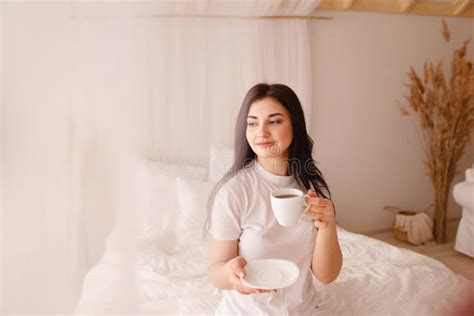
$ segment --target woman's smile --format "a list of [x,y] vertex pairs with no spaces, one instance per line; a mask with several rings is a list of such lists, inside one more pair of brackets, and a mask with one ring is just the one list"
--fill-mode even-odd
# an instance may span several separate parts
[[264,148],[270,147],[275,143],[273,142],[259,142],[261,143],[257,143],[257,145]]

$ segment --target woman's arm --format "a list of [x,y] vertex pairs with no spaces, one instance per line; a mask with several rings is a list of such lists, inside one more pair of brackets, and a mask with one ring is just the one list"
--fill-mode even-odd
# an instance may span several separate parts
[[342,264],[342,256],[338,240],[336,226],[334,222],[323,228],[319,228],[319,229],[313,254],[311,269],[318,280],[325,284],[328,284],[336,279],[340,272]]
[[231,259],[237,257],[238,253],[238,240],[226,241],[220,241],[216,240],[209,236],[208,237],[208,277],[210,282],[216,287],[223,290],[228,290],[233,289],[229,281],[230,268],[229,263]]
[[307,214],[314,219],[314,225],[319,229],[313,254],[311,268],[313,273],[320,282],[327,284],[335,280],[340,272],[342,264],[342,255],[339,244],[338,239],[334,215],[334,209],[332,201],[322,198],[318,198],[315,192],[311,190],[308,193],[308,202],[313,205],[311,207]]

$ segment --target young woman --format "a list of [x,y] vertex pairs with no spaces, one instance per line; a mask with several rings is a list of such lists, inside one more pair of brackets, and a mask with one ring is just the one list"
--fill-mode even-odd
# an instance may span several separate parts
[[[209,250],[208,274],[210,282],[216,287],[225,291],[216,313],[254,315],[259,314],[280,315],[284,314],[309,315],[317,310],[318,300],[312,281],[312,274],[321,282],[326,284],[332,282],[340,272],[342,260],[336,229],[334,205],[330,199],[330,191],[321,173],[316,166],[312,156],[313,141],[307,133],[303,111],[297,96],[289,87],[279,84],[258,84],[249,90],[244,100],[237,120],[235,140],[235,160],[232,168],[217,185],[210,199],[210,212],[207,238]],[[265,290],[245,287],[241,282],[247,262],[259,259],[284,259],[294,261],[300,269],[299,279],[291,286],[283,289]],[[273,215],[270,202],[270,192],[284,188],[296,188],[307,192],[306,200],[311,206],[306,215],[311,221],[301,221],[295,226],[280,226]]]

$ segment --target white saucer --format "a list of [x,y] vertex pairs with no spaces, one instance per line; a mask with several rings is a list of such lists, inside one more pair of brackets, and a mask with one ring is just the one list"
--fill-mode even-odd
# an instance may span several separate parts
[[250,288],[267,289],[281,289],[292,285],[297,281],[300,272],[298,267],[293,261],[278,259],[262,259],[249,262],[244,268],[246,273],[245,278],[241,278],[243,285]]

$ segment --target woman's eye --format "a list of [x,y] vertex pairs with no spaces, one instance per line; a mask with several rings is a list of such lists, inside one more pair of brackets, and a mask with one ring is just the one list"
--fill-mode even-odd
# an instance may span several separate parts
[[248,121],[247,126],[254,126],[257,124],[253,122],[249,122]]
[[271,121],[270,124],[276,125],[281,123],[281,121]]

